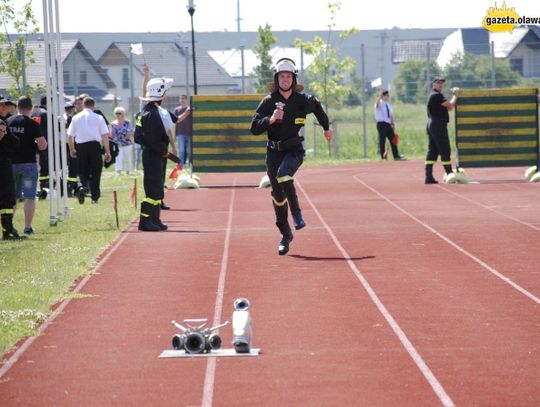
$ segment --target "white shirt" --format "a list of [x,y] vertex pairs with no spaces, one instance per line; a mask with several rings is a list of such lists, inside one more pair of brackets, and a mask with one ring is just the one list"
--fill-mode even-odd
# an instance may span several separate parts
[[160,116],[164,126],[167,133],[168,135],[169,130],[175,129],[174,128],[174,124],[171,117],[169,112],[165,109],[160,106],[158,106],[158,110],[160,114]]
[[103,117],[95,113],[90,108],[84,108],[84,110],[73,117],[67,132],[68,136],[71,136],[75,138],[75,142],[79,144],[94,141],[102,142],[102,135],[110,133]]
[[383,122],[392,123],[391,118],[393,114],[393,110],[391,105],[387,102],[381,99],[379,103],[378,107],[375,107],[375,118],[376,122]]

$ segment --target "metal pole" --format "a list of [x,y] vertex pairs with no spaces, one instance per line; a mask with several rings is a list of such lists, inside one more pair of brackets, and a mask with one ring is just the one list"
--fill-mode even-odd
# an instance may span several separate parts
[[430,44],[431,43],[427,42],[426,47],[427,47],[426,52],[427,59],[426,66],[426,84],[427,92],[428,96],[431,91],[431,86],[430,79],[431,75],[430,68]]
[[130,86],[130,100],[129,107],[131,115],[131,122],[134,126],[135,120],[135,113],[134,92],[134,79],[133,58],[133,54],[130,50],[129,57],[129,64]]
[[365,64],[364,44],[361,44],[361,64],[362,86],[362,118],[363,136],[364,154],[364,158],[367,158],[368,156],[367,130],[366,123],[366,105],[367,101],[366,92]]
[[[51,74],[50,70],[51,66],[50,38],[49,33],[49,28],[50,20],[49,22],[48,4],[47,0],[42,0],[43,14],[44,37],[45,63],[46,90],[47,96],[47,103],[51,104],[52,91],[51,86]],[[48,147],[49,177],[49,187],[53,184],[55,176],[53,166],[54,158],[52,146],[54,142],[53,137],[53,122],[50,112],[47,116],[47,123],[48,135],[47,139],[51,147]],[[55,198],[53,193],[52,195],[52,188],[49,189],[49,226],[57,226],[57,220],[55,214]]]
[[198,95],[197,85],[196,62],[195,39],[194,30],[193,15],[195,11],[195,7],[193,3],[193,0],[189,0],[188,13],[190,14],[191,22],[191,35],[192,49],[193,71],[193,77],[194,95]]
[[495,60],[494,45],[494,41],[491,41],[490,45],[491,51],[491,86],[492,88],[496,88],[496,79]]
[[64,218],[68,217],[69,212],[69,208],[67,192],[67,178],[68,174],[67,155],[66,121],[64,115],[64,87],[63,68],[61,50],[61,38],[59,20],[60,22],[59,11],[59,1],[55,0],[55,10],[56,32],[57,56],[58,96],[56,106],[57,106],[58,118],[60,122],[60,150],[62,181],[61,188],[63,192],[63,202],[64,206],[63,211]]
[[244,52],[244,45],[240,46],[241,54],[241,90],[242,94],[245,94],[245,71]]
[[190,97],[189,80],[189,57],[188,59],[189,53],[189,49],[186,45],[186,47],[184,47],[185,65],[185,85],[186,89],[185,92],[186,96]]

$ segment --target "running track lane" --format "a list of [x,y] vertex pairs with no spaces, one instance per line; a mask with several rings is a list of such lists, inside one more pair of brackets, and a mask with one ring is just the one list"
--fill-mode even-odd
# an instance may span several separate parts
[[[155,360],[156,354],[169,345],[171,330],[165,328],[170,319],[187,317],[179,309],[209,316],[216,312],[219,274],[226,268],[222,321],[230,315],[232,301],[239,296],[248,296],[254,303],[255,345],[263,348],[263,355],[254,359],[216,359],[212,397],[214,405],[237,405],[240,399],[247,405],[437,405],[441,402],[368,296],[315,213],[315,209],[365,277],[457,405],[537,404],[538,394],[531,390],[531,383],[538,382],[537,346],[530,336],[539,337],[525,305],[521,321],[509,319],[523,300],[514,299],[510,288],[485,272],[470,268],[470,258],[461,259],[428,230],[353,179],[360,170],[337,167],[330,174],[328,169],[303,169],[299,181],[316,209],[303,205],[309,227],[297,233],[290,256],[276,257],[277,233],[268,220],[272,217],[268,192],[251,189],[237,189],[234,201],[229,189],[191,192],[173,190],[167,197],[182,210],[166,214],[173,231],[158,235],[167,255],[151,263],[155,270],[138,271],[145,262],[139,253],[150,250],[157,257],[163,252],[143,244],[118,259],[109,258],[117,267],[103,267],[94,288],[99,297],[71,302],[68,308],[9,372],[10,381],[0,387],[0,401],[20,389],[28,401],[46,391],[52,392],[56,405],[69,400],[98,405],[101,400],[110,404],[142,403],[148,399],[163,405],[200,405],[209,365],[206,360]],[[390,197],[401,204],[432,199],[437,213],[429,213],[432,219],[451,212],[438,204],[449,199],[442,197],[412,182]],[[89,342],[84,335],[60,335],[66,342],[60,353],[70,353],[73,359],[49,360],[48,370],[43,367],[43,353],[51,353],[56,345],[43,344],[59,331],[85,332],[85,323],[101,333]],[[389,177],[374,181],[368,175],[369,186],[381,192]],[[372,175],[394,167],[361,167],[361,172]],[[532,363],[523,363],[522,346],[530,346]],[[84,368],[90,380],[78,380],[79,393],[73,391],[71,380],[80,379]],[[36,373],[37,386],[27,382],[28,376],[16,372]],[[224,267],[226,232],[230,231],[229,253]],[[87,311],[73,309],[86,302],[95,304]],[[507,384],[501,385],[503,372],[513,372]],[[504,347],[494,339],[505,339],[506,330],[510,338]],[[103,353],[116,359],[105,366]],[[431,255],[432,248],[443,257],[440,262]],[[126,245],[143,234],[137,233],[125,240]],[[522,266],[522,282],[528,278],[526,266]],[[73,373],[47,376],[63,369]],[[124,348],[115,341],[116,337],[124,337]],[[95,316],[105,312],[109,314],[94,322]],[[135,273],[137,280],[124,277]],[[83,313],[75,319],[72,311]]]

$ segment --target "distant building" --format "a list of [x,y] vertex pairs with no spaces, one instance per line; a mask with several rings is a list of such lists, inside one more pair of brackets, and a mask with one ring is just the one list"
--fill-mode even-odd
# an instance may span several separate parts
[[[115,97],[113,93],[115,88],[115,84],[99,64],[78,40],[63,40],[61,46],[61,53],[64,76],[64,93],[68,99],[72,99],[76,94],[87,93],[95,99],[99,108],[105,112],[110,111]],[[45,55],[44,42],[39,40],[31,40],[26,43],[27,50],[32,51],[35,62],[30,64],[26,64],[26,80],[29,85],[40,88],[45,88],[46,83],[45,74]],[[0,73],[0,93],[7,94],[7,88],[13,83],[13,79],[6,74]],[[40,99],[38,95],[36,101]]]
[[493,43],[493,49],[495,58],[507,59],[512,69],[524,77],[540,77],[540,27],[535,26],[516,27],[512,32],[490,32],[482,28],[466,28],[457,30],[447,36],[441,49],[437,62],[439,66],[444,67],[454,55],[467,53],[477,56],[487,56],[491,55],[491,43]]

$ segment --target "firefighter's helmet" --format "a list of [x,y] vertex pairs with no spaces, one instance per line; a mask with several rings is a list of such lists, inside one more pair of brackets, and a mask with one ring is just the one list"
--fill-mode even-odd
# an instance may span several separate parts
[[158,101],[162,100],[164,95],[166,91],[172,87],[173,79],[169,78],[154,78],[149,81],[146,86],[146,98],[139,98],[144,101]]

